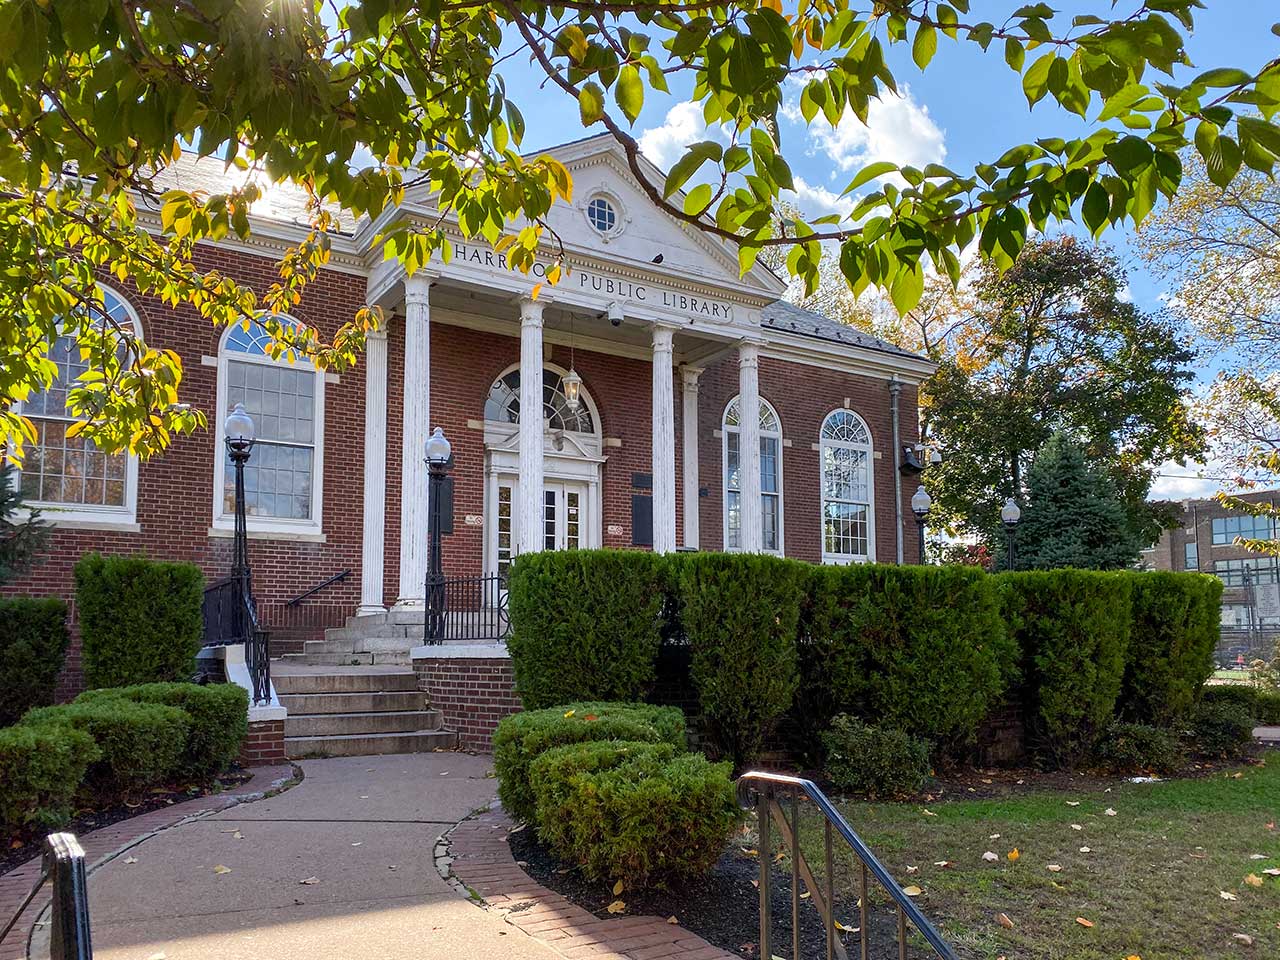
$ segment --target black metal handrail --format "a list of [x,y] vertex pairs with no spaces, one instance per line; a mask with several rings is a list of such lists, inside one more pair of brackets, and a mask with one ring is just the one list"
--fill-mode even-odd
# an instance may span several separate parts
[[287,601],[286,606],[296,606],[305,600],[324,589],[334,584],[344,580],[353,572],[349,569],[345,569],[337,573],[313,587]]
[[5,939],[47,881],[52,880],[53,892],[50,926],[50,960],[91,960],[92,954],[84,852],[74,834],[59,833],[47,836],[44,843],[41,870],[38,880],[0,932],[0,944]]
[[[800,960],[800,883],[802,879],[825,924],[827,960],[847,960],[847,953],[835,930],[833,863],[833,830],[845,841],[860,862],[860,960],[869,960],[869,873],[896,903],[898,920],[897,940],[899,960],[907,958],[907,926],[908,920],[942,960],[956,960],[956,954],[822,791],[811,780],[753,770],[740,776],[737,786],[739,803],[746,809],[755,807],[759,822],[760,958],[773,957],[771,946],[771,822],[776,824],[790,853],[792,872],[791,894],[793,953],[792,960]],[[825,884],[820,889],[801,851],[799,801],[803,797],[812,802],[824,818]],[[791,815],[789,820],[779,800],[781,794],[790,799]]]
[[244,644],[247,669],[250,675],[254,704],[269,703],[271,698],[269,633],[261,627],[250,587],[245,579],[233,576],[213,583],[205,590],[202,610],[204,627],[203,642],[204,647]]
[[439,615],[434,618],[428,616],[425,640],[426,644],[438,644],[449,641],[497,642],[506,640],[510,632],[510,621],[508,611],[506,581],[501,574],[483,576],[445,579],[442,584],[432,586],[443,595],[439,602]]

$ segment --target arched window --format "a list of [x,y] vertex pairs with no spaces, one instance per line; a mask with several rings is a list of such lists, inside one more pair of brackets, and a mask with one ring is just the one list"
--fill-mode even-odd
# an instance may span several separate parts
[[[252,529],[275,532],[319,533],[320,529],[324,375],[304,358],[272,360],[266,349],[272,338],[262,326],[236,324],[225,333],[219,353],[218,414],[216,425],[217,465],[215,480],[215,526],[230,526],[234,518],[234,469],[225,450],[222,429],[228,410],[242,402],[254,422],[256,439],[245,472],[246,513]],[[290,326],[298,323],[287,317],[282,320]]]
[[[551,430],[563,430],[584,433],[595,433],[596,425],[584,393],[582,401],[575,412],[569,409],[563,385],[561,373],[551,368],[543,368],[543,415]],[[520,372],[517,366],[493,382],[485,404],[485,420],[504,423],[518,423],[520,419]]]
[[[137,460],[125,452],[106,455],[89,439],[67,435],[68,428],[79,419],[68,407],[68,394],[78,378],[89,368],[89,361],[81,357],[74,335],[60,336],[50,347],[49,358],[57,367],[57,376],[48,389],[31,395],[19,408],[35,427],[37,440],[28,446],[19,477],[21,493],[30,504],[47,509],[53,521],[131,523],[135,520]],[[102,287],[104,312],[119,325],[131,327],[136,337],[143,335],[136,313],[123,297],[110,288]]]
[[[762,547],[763,551],[781,554],[783,550],[783,519],[782,436],[780,420],[773,406],[762,397],[759,405]],[[739,398],[735,396],[726,407],[722,423],[725,482],[724,516],[725,546],[727,550],[741,549],[741,493],[739,427],[740,423]]]
[[840,563],[874,560],[874,511],[872,469],[873,452],[871,435],[864,421],[850,410],[840,409],[829,414],[822,423],[820,444],[823,562]]

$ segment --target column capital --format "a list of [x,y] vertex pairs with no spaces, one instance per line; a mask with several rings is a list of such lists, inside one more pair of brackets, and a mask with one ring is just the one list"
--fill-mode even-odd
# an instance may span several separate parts
[[703,368],[686,365],[680,367],[681,372],[682,386],[685,392],[694,393],[698,392],[700,375],[704,372]]
[[660,352],[670,353],[673,348],[673,339],[676,327],[661,323],[653,323],[652,328],[652,346],[655,353]]
[[521,321],[522,325],[541,326],[543,321],[543,312],[547,301],[543,299],[536,299],[526,296],[519,299]]
[[387,331],[385,329],[370,330],[366,332],[366,341],[386,341],[388,337]]
[[759,357],[759,344],[753,341],[748,341],[744,340],[739,342],[738,347],[738,360],[740,368],[753,367],[758,367]]
[[406,276],[404,280],[404,291],[406,304],[428,304],[430,288],[438,278],[438,272],[425,270],[418,270],[411,276]]

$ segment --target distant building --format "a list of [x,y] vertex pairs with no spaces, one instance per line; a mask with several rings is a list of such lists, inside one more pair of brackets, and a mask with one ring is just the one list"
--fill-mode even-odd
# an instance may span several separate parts
[[[1221,612],[1222,639],[1219,648],[1219,660],[1223,666],[1244,663],[1261,656],[1270,656],[1280,635],[1280,563],[1276,557],[1252,553],[1237,543],[1237,539],[1272,539],[1276,537],[1276,519],[1227,509],[1215,499],[1181,501],[1181,524],[1164,532],[1158,542],[1142,553],[1142,565],[1150,569],[1205,572],[1219,577],[1224,585]],[[1261,491],[1241,495],[1239,499],[1257,503],[1280,503],[1280,491]]]

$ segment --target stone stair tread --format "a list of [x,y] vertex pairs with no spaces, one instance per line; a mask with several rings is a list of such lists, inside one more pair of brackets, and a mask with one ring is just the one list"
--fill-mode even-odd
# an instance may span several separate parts
[[285,736],[284,741],[286,753],[290,758],[315,753],[333,756],[360,756],[384,754],[421,752],[452,749],[457,743],[457,734],[452,731],[437,729],[416,731],[317,736]]

